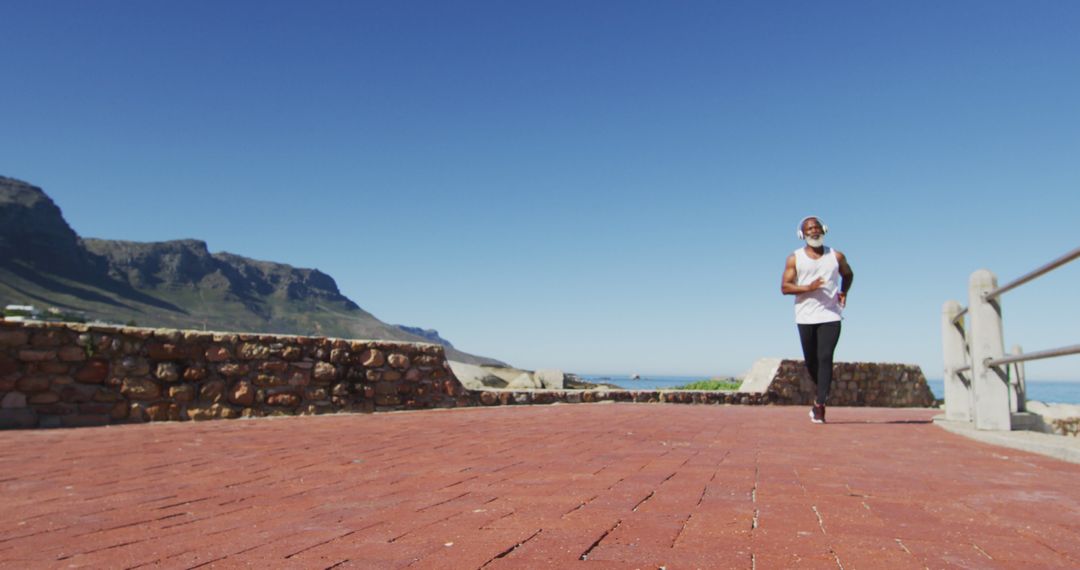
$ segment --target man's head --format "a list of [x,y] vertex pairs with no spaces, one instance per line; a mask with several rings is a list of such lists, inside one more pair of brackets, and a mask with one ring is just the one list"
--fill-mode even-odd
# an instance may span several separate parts
[[816,216],[807,216],[801,222],[797,232],[798,238],[806,241],[812,247],[822,247],[824,235],[828,232],[828,226],[821,222],[820,218]]

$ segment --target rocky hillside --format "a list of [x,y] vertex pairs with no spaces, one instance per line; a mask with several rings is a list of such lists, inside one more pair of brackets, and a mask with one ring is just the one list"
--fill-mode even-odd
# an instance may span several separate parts
[[453,348],[453,345],[447,340],[441,337],[436,329],[425,329],[418,327],[413,327],[402,325],[394,325],[400,329],[407,333],[424,338],[429,342],[442,345],[449,348]]
[[311,335],[361,339],[381,339],[445,344],[449,359],[468,363],[502,364],[494,360],[457,351],[434,331],[384,323],[341,294],[333,278],[315,269],[296,268],[288,265],[251,259],[229,253],[211,253],[205,242],[193,239],[148,243],[80,238],[65,221],[59,207],[39,188],[12,178],[0,177],[0,304],[28,304],[84,312],[88,318],[147,326]]

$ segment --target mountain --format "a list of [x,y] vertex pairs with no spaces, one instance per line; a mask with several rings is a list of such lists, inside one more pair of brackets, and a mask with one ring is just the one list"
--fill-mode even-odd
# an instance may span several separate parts
[[441,337],[436,329],[425,329],[418,327],[413,327],[402,325],[394,325],[399,329],[411,334],[424,338],[429,342],[442,345],[449,348],[453,348],[453,345],[447,340]]
[[443,344],[450,360],[478,364],[503,365],[499,361],[458,351],[435,331],[384,323],[341,294],[333,278],[315,269],[296,268],[289,265],[252,259],[229,253],[211,253],[204,241],[192,239],[148,243],[82,238],[66,223],[58,206],[39,188],[12,178],[0,177],[0,304],[29,304],[85,313],[88,318],[143,326],[392,340]]

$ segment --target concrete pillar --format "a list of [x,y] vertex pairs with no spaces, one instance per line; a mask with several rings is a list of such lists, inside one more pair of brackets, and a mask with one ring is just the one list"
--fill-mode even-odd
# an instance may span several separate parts
[[[966,343],[963,330],[954,324],[954,319],[962,310],[960,303],[951,299],[945,303],[942,310],[942,334],[944,365],[944,394],[946,419],[950,420],[971,422],[972,418],[971,409],[971,394],[970,387],[955,370],[967,364],[966,353]],[[969,378],[972,371],[967,371]]]
[[[1010,377],[1010,409],[1014,412],[1026,412],[1026,380],[1025,375],[1024,362],[1016,362],[1011,365],[1013,368],[1013,373]],[[1013,345],[1010,355],[1019,355],[1023,354],[1021,345]]]
[[1010,391],[1007,381],[993,369],[985,365],[986,360],[1004,357],[1004,346],[1000,303],[996,300],[985,300],[984,294],[996,288],[997,282],[995,275],[986,269],[973,272],[969,281],[969,306],[970,324],[968,335],[972,365],[972,401],[975,429],[1007,431],[1011,430]]

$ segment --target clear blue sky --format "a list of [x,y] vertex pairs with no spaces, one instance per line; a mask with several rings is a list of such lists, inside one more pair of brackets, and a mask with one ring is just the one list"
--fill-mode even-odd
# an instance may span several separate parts
[[[320,269],[334,277],[344,293],[384,321],[436,328],[460,348],[529,368],[556,367],[583,373],[736,374],[762,356],[799,357],[791,297],[778,293],[784,258],[798,246],[794,226],[803,215],[819,213],[832,228],[827,242],[847,254],[856,273],[837,359],[915,362],[931,377],[941,376],[940,311],[947,298],[965,301],[968,275],[985,266],[1007,281],[1080,245],[1080,3],[1064,1],[840,2],[180,2],[0,1],[5,46],[0,52],[0,173],[43,186],[83,236],[146,241],[201,237],[215,250]],[[1080,331],[1080,261],[1005,296],[1006,342],[1034,350],[1077,343]],[[1080,379],[1080,357],[1029,364],[1031,377]]]

